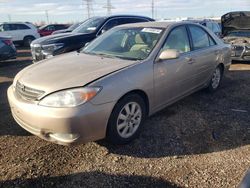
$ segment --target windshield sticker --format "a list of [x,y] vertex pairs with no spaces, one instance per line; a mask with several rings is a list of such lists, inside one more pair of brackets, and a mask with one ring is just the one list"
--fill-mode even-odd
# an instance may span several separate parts
[[86,29],[88,30],[96,30],[96,27],[90,27],[88,28]]
[[146,32],[151,33],[160,34],[162,30],[161,29],[149,28],[144,28],[143,27],[142,32]]

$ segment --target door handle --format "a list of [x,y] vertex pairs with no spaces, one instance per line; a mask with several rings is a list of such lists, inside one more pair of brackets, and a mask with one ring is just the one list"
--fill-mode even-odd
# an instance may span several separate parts
[[187,57],[185,58],[188,64],[193,64],[194,63],[194,59],[191,57]]

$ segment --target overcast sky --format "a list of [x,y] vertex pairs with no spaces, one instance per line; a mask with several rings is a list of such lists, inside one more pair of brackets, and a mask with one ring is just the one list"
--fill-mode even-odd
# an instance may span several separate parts
[[[87,18],[86,3],[82,0],[0,0],[0,22],[7,21],[23,21],[38,22],[47,20],[45,12],[47,9],[50,22],[74,22],[83,20]],[[159,19],[164,18],[189,17],[218,17],[230,11],[245,10],[250,10],[250,0],[175,0],[155,0],[155,18]],[[111,0],[112,6],[113,4],[112,14],[130,14],[143,15],[152,17],[151,10],[151,6],[152,0]],[[91,15],[94,16],[106,15],[107,11],[105,8],[107,0],[93,0]]]

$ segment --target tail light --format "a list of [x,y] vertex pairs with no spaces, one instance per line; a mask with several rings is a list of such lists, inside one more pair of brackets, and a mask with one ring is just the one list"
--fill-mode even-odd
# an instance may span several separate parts
[[9,45],[9,46],[13,44],[12,41],[13,40],[6,39],[2,41],[7,45]]

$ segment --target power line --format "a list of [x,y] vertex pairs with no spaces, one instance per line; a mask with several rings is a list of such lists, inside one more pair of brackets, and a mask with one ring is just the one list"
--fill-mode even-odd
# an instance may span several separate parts
[[108,16],[112,14],[111,11],[111,9],[115,9],[114,8],[111,3],[111,0],[107,0],[107,5],[102,8],[107,8],[107,14]]
[[152,0],[151,7],[152,15],[153,20],[154,18],[154,0]]
[[47,24],[49,24],[49,17],[48,10],[45,10],[46,20],[47,18]]
[[91,10],[93,10],[92,7],[92,0],[83,0],[83,3],[85,1],[86,2],[86,6],[88,18],[92,17],[91,16]]

